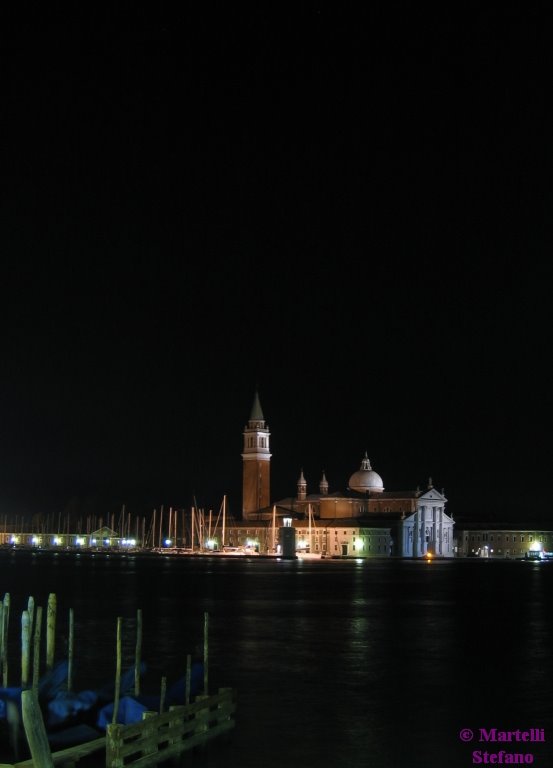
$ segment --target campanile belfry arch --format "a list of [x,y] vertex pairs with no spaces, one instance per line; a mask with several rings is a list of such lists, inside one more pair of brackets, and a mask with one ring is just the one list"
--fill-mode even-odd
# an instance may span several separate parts
[[244,443],[242,456],[243,462],[243,491],[242,514],[243,519],[247,519],[255,515],[259,509],[268,507],[270,503],[270,463],[271,455],[269,445],[270,432],[265,422],[258,394],[256,390],[249,420],[244,431]]

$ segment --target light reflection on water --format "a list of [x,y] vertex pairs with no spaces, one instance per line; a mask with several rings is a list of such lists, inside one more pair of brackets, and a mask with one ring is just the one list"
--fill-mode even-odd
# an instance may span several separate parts
[[[3,552],[0,556],[3,592],[11,592],[14,617],[23,608],[30,593],[44,606],[50,592],[57,593],[62,631],[69,606],[75,611],[77,684],[113,678],[116,616],[125,616],[125,660],[132,661],[136,610],[142,608],[144,624],[144,656],[149,666],[147,685],[158,686],[162,673],[173,679],[185,669],[186,656],[202,638],[204,610],[210,615],[210,679],[212,684],[236,687],[239,699],[237,726],[231,742],[196,759],[207,768],[299,766],[369,766],[373,768],[471,765],[471,746],[459,743],[457,732],[464,727],[547,728],[553,740],[551,716],[552,565],[520,563],[371,561],[276,562],[267,560],[116,557],[58,555]],[[534,748],[535,763],[548,764],[545,750]],[[10,635],[11,653],[17,653],[17,637]]]

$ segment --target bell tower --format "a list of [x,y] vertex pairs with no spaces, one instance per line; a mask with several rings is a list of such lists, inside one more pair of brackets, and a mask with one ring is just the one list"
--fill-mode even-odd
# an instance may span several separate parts
[[243,462],[243,492],[242,515],[243,519],[255,518],[257,511],[270,505],[270,473],[269,430],[266,426],[257,391],[256,391],[249,420],[244,431],[244,444],[242,456]]

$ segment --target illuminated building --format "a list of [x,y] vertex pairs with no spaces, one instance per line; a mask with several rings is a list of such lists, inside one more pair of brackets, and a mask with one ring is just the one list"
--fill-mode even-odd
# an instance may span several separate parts
[[472,527],[460,529],[457,533],[457,551],[460,556],[503,559],[529,557],[533,559],[542,559],[547,557],[549,553],[553,552],[553,531],[537,527],[520,529],[508,524],[486,524],[476,525]]
[[[282,519],[290,517],[297,534],[298,547],[328,556],[364,557],[383,556],[422,557],[429,553],[438,557],[454,557],[453,531],[454,521],[445,511],[447,499],[433,485],[430,478],[426,491],[386,491],[381,477],[372,467],[366,453],[359,469],[350,476],[347,492],[329,493],[326,473],[322,473],[318,493],[308,494],[307,483],[302,469],[298,480],[296,496],[269,503],[270,469],[269,431],[266,427],[258,397],[256,393],[250,419],[244,433],[243,470],[243,524],[234,524],[232,533],[239,544],[245,536],[249,541],[257,540],[260,551],[269,550],[274,527],[272,520],[276,517],[280,526]],[[313,525],[307,525],[310,512]]]

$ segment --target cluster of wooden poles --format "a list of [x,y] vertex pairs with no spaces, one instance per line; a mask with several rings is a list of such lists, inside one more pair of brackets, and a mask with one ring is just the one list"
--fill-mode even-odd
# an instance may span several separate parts
[[[40,674],[40,660],[41,638],[43,626],[43,606],[35,606],[35,599],[29,596],[26,609],[21,614],[21,689],[31,689],[38,693]],[[0,604],[0,662],[3,688],[7,688],[9,684],[8,634],[10,617],[10,594],[6,593]],[[46,670],[51,671],[54,667],[57,606],[57,596],[50,592],[47,603],[46,616]],[[112,722],[116,723],[121,691],[123,617],[117,617],[115,690]],[[142,661],[142,610],[138,608],[136,619],[136,638],[134,668],[134,695],[140,695],[140,677]],[[74,613],[71,607],[69,611],[67,657],[67,691],[72,693],[74,682]],[[208,667],[209,661],[208,644],[209,614],[204,611],[203,662],[203,694],[208,695]],[[189,653],[186,658],[185,687],[185,704],[190,702],[191,673],[192,659]],[[164,675],[161,679],[160,702],[160,714],[164,711],[167,680]]]
[[[31,687],[38,691],[40,669],[40,648],[43,623],[43,606],[35,606],[35,601],[33,597],[28,597],[27,609],[22,612],[21,619],[21,687],[26,688]],[[6,593],[0,605],[0,660],[2,671],[2,686],[7,689],[9,682],[8,629],[9,631],[11,601],[10,594]],[[55,635],[57,604],[56,594],[51,593],[48,598],[46,620],[46,670],[53,670],[55,651]],[[71,690],[73,674],[73,642],[74,628],[73,609],[70,609],[69,618],[68,690]],[[32,665],[32,680],[30,674]]]

